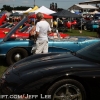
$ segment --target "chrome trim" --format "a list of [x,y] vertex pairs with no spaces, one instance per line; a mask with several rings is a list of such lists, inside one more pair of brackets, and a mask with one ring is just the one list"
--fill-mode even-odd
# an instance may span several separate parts
[[6,56],[6,54],[0,54],[0,56]]
[[[55,92],[54,91],[53,100],[57,99],[58,100],[76,100],[77,99],[78,100],[82,100],[82,93],[80,89],[81,88],[79,88],[76,86],[72,84],[67,84],[63,85],[57,88]],[[70,90],[71,88],[71,92]]]

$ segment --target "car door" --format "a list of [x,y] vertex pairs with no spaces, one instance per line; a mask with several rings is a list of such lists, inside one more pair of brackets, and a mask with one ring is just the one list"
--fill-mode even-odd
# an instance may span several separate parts
[[52,41],[52,47],[51,45],[52,52],[67,52],[71,50],[71,51],[75,51],[78,50],[80,45],[79,45],[78,41],[69,40],[65,39],[54,39],[53,43]]

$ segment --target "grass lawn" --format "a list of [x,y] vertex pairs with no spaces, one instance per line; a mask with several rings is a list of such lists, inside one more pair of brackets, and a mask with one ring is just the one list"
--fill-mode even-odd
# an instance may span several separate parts
[[82,33],[79,32],[79,30],[71,30],[69,29],[67,33],[68,34],[71,36],[84,36],[97,37],[97,33],[96,32],[86,31],[82,30]]
[[[97,37],[97,36],[96,32],[84,31],[81,32],[83,33],[79,33],[79,30],[72,30],[68,29],[70,30],[66,33],[69,34],[71,36],[84,36]],[[7,65],[5,60],[4,59],[0,59],[0,78],[2,74],[8,67],[8,65]]]
[[0,78],[2,74],[7,68],[8,68],[8,66],[4,60],[5,59],[1,59],[0,57]]

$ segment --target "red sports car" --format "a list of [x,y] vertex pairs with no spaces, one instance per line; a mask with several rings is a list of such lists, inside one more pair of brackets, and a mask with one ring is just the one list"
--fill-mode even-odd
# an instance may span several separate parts
[[[29,31],[31,30],[32,26],[29,24],[25,24],[25,25],[21,30],[20,28],[15,32],[16,33],[11,36],[13,38],[17,38],[15,37],[20,38],[29,38]],[[9,28],[0,28],[0,38],[4,38],[6,35],[11,29]],[[59,33],[61,38],[65,38],[70,35],[66,34],[59,32],[61,33]],[[48,35],[50,36],[48,37],[52,37],[57,38],[57,34],[56,33],[52,33]]]
[[0,27],[2,25],[5,20],[6,22],[6,18],[7,16],[5,14],[1,16],[0,21]]
[[69,29],[70,28],[74,29],[74,25],[78,24],[77,23],[77,21],[75,20],[71,21],[68,21],[64,23],[67,28]]
[[[23,38],[28,38],[29,37],[29,33],[28,30],[29,26],[28,25],[24,26],[21,30],[20,28],[15,32],[16,33],[11,36],[12,38],[16,37]],[[11,29],[7,28],[6,27],[3,31],[1,28],[0,34],[0,38],[4,38],[6,35]]]
[[[63,38],[69,37],[69,34],[66,34],[59,32],[60,37]],[[58,38],[59,37],[57,33],[52,33],[48,35],[51,37]]]

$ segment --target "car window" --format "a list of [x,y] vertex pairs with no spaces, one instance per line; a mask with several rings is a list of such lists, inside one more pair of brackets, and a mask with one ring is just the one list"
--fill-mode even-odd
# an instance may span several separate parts
[[87,47],[83,49],[78,51],[78,52],[75,54],[84,58],[88,58],[90,60],[95,61],[100,63],[100,42],[96,43]]

